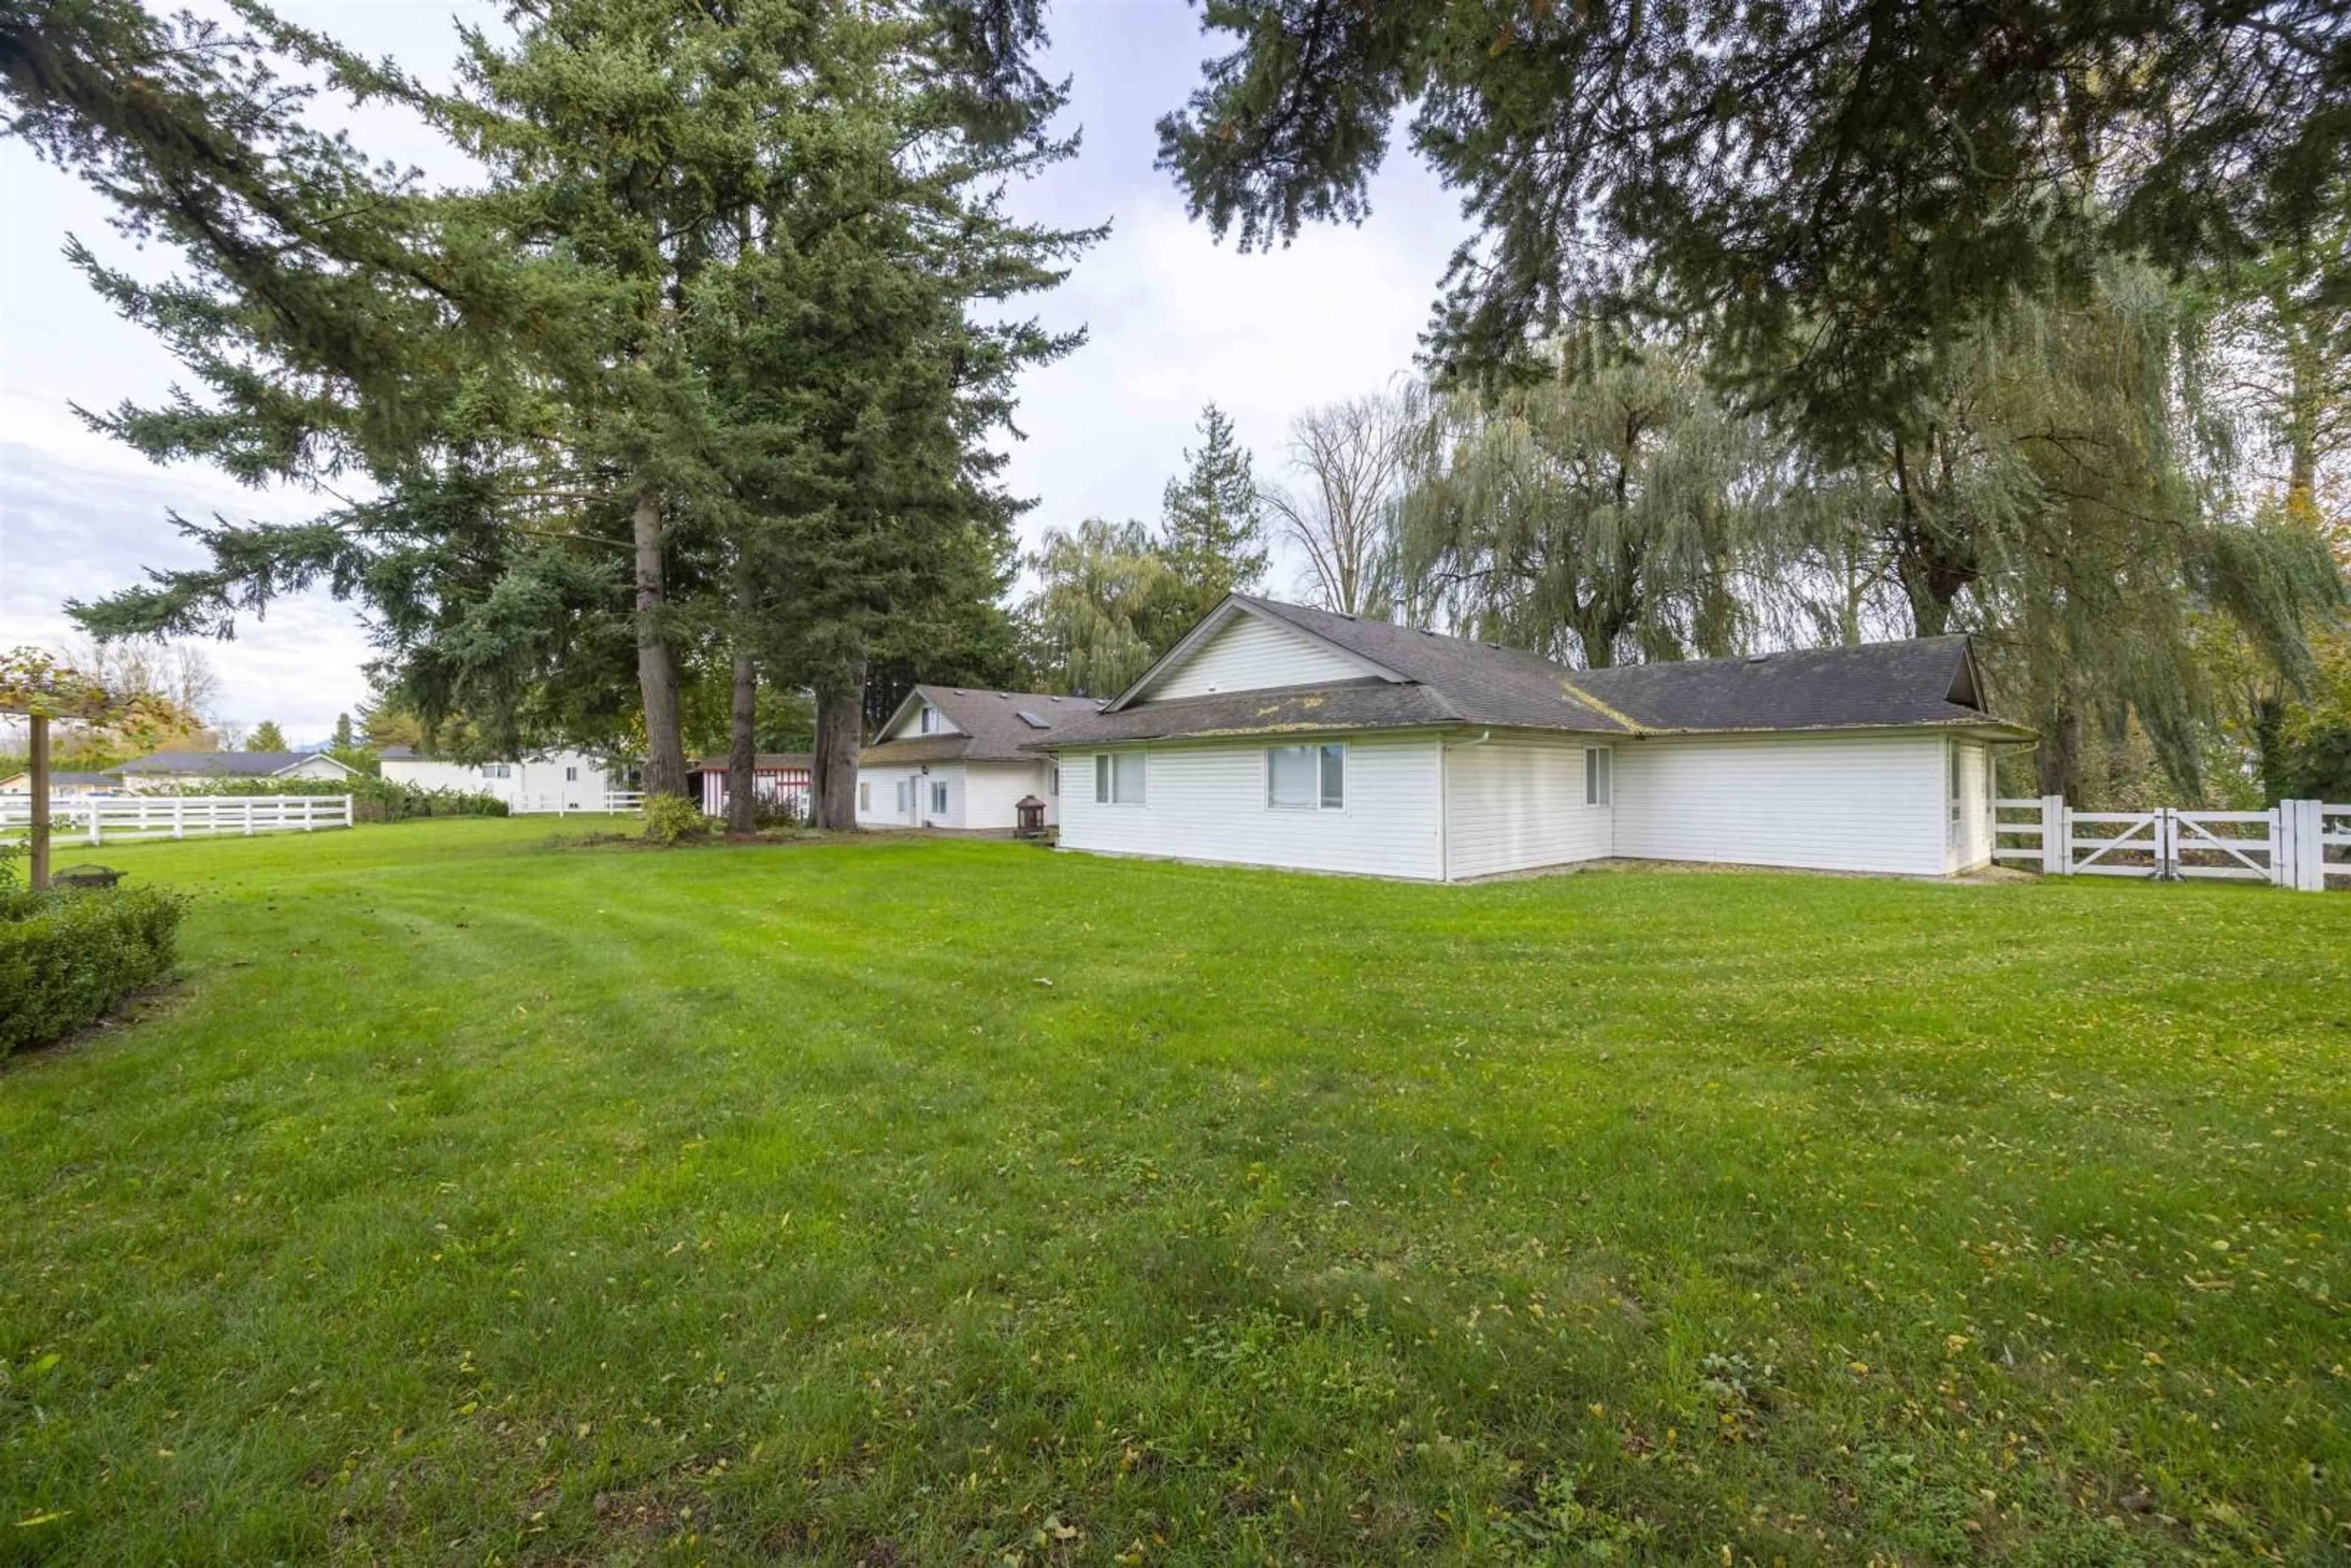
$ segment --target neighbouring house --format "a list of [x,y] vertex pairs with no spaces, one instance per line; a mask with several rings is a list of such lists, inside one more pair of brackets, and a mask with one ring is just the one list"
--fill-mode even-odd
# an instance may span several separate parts
[[904,698],[859,756],[856,816],[861,827],[914,826],[967,831],[1010,831],[1018,825],[1018,803],[1031,796],[1044,802],[1047,824],[1059,821],[1058,773],[1051,758],[1022,747],[1054,734],[1060,726],[1098,710],[1099,698],[917,685]]
[[128,761],[110,771],[119,778],[122,788],[133,792],[229,780],[268,779],[343,781],[359,776],[357,770],[322,753],[276,751],[167,751]]
[[466,763],[426,756],[405,745],[393,745],[378,753],[381,776],[388,780],[423,789],[492,796],[505,802],[512,812],[601,811],[607,809],[609,792],[629,789],[622,770],[593,755],[575,749],[546,751],[499,760]]
[[1531,653],[1237,594],[1227,599],[1123,695],[1029,744],[1061,762],[1060,845],[1071,849],[1450,882],[1611,857],[1940,876],[1979,869],[1991,860],[1994,747],[2031,741],[2033,732],[1992,717],[1969,640],[1955,636],[1722,659],[1574,671]]
[[[788,808],[805,819],[808,813],[813,777],[811,754],[756,754],[754,796],[771,806]],[[688,793],[699,800],[705,814],[723,818],[727,807],[727,758],[722,755],[692,758],[686,775]]]
[[[86,771],[60,771],[53,769],[49,775],[50,794],[54,797],[78,796],[111,793],[122,788],[120,781],[108,773]],[[31,787],[30,771],[21,771],[0,779],[0,794],[21,795],[29,793]]]

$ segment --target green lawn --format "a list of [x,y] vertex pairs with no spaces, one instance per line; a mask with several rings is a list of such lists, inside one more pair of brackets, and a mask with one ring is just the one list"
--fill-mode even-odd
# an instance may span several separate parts
[[50,1562],[2340,1562],[2351,1533],[2351,898],[2091,882],[1962,887],[1766,875],[1610,873],[1451,889],[1086,859],[999,842],[894,841],[656,852],[550,846],[546,821],[425,822],[312,837],[107,848],[106,861],[196,892],[179,989],[138,1023],[0,1066],[0,1559]]

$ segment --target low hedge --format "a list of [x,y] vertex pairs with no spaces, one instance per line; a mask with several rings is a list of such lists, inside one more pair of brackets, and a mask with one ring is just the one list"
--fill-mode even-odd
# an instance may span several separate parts
[[21,1048],[55,1040],[100,1019],[129,991],[168,976],[174,961],[176,931],[185,908],[185,898],[155,887],[84,891],[0,891],[0,1059]]
[[365,776],[346,779],[209,779],[153,792],[159,794],[242,796],[353,796],[353,819],[363,823],[462,816],[503,817],[509,814],[508,805],[496,796],[434,789]]

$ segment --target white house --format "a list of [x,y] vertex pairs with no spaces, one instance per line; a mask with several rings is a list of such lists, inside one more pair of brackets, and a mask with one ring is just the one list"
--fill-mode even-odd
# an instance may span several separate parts
[[[48,776],[49,790],[53,798],[110,794],[122,788],[114,777],[103,772],[52,770]],[[28,769],[0,778],[0,795],[24,795],[31,793],[31,776]]]
[[132,792],[228,779],[263,779],[340,781],[358,777],[356,770],[323,753],[273,751],[218,751],[211,752],[160,752],[124,763],[110,771],[120,779],[123,789]]
[[1061,760],[1061,846],[1069,849],[1447,881],[1615,857],[1942,876],[1980,868],[1991,859],[1992,748],[2030,740],[2032,733],[1991,717],[1968,639],[1952,637],[1580,672],[1521,651],[1237,594],[1225,601],[1122,695],[1029,744]]
[[1100,708],[1098,698],[918,685],[901,703],[859,757],[857,819],[862,827],[925,827],[968,831],[1008,831],[1017,826],[1016,807],[1029,796],[1044,801],[1047,824],[1059,821],[1058,773],[1051,758],[1021,749],[1024,744],[1050,737],[1061,726]]
[[543,752],[505,760],[467,764],[423,755],[406,746],[385,747],[378,757],[383,779],[424,789],[488,795],[505,801],[512,812],[605,810],[607,792],[626,788],[619,770],[591,754],[571,749]]

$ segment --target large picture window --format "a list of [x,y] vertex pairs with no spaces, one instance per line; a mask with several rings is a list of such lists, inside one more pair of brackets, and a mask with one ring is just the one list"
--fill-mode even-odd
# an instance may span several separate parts
[[1315,746],[1274,747],[1268,749],[1267,803],[1271,810],[1343,810],[1345,803],[1346,747],[1336,743]]
[[1143,806],[1145,794],[1145,755],[1139,750],[1113,753],[1098,753],[1095,757],[1095,801],[1100,804]]
[[1585,750],[1586,800],[1587,806],[1608,806],[1611,802],[1611,752],[1605,748],[1589,748]]

